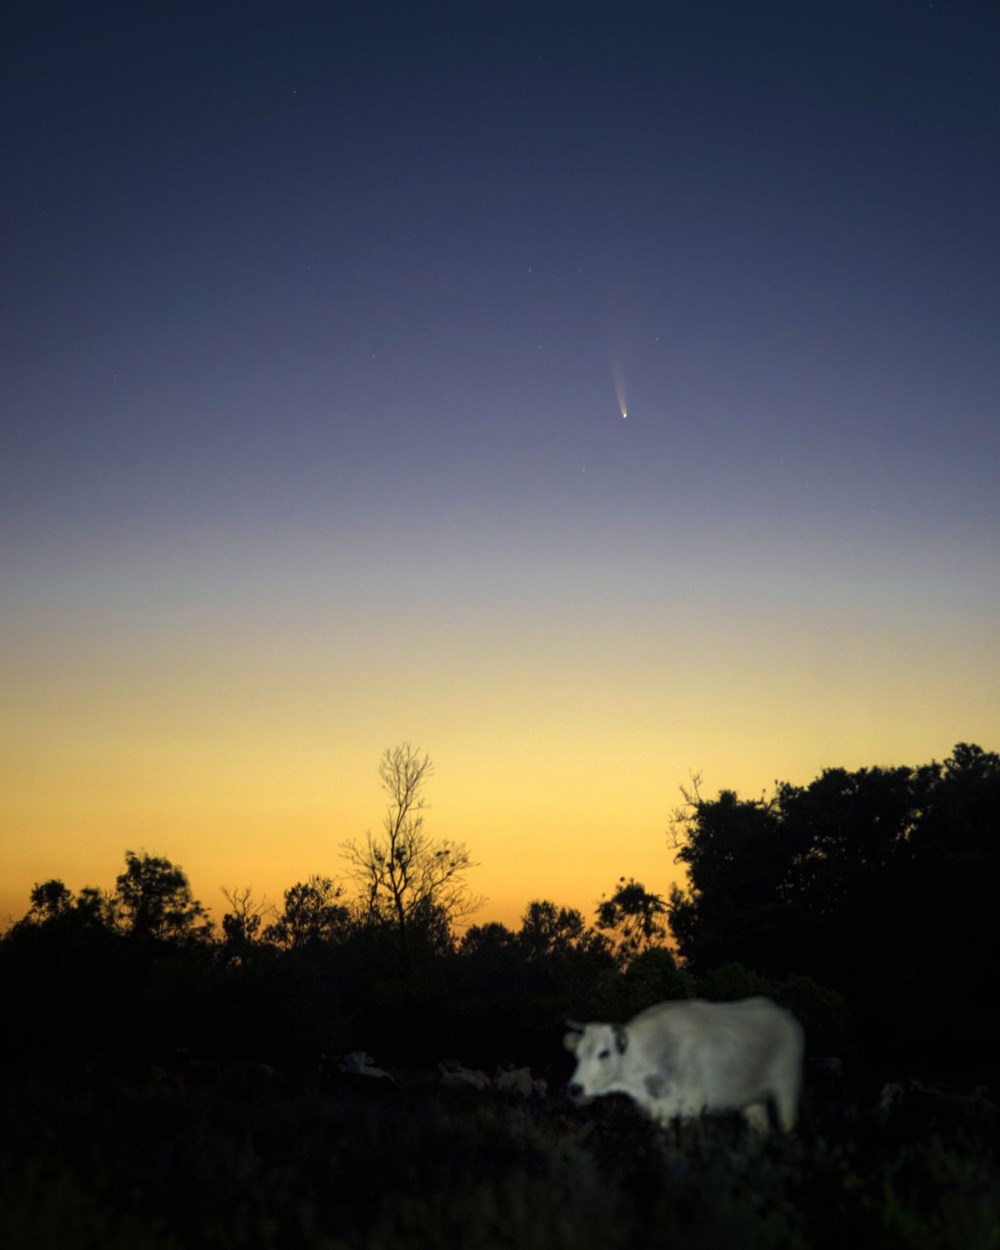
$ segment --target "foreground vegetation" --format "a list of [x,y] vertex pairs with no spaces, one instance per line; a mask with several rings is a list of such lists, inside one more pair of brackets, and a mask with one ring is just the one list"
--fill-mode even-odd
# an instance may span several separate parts
[[267,1075],[237,1068],[189,1086],[82,1074],[60,1086],[47,1079],[20,1080],[0,1094],[0,1244],[9,1249],[171,1250],[194,1247],[407,1250],[495,1250],[615,1250],[634,1246],[701,1248],[912,1247],[916,1250],[990,1250],[1000,1231],[1000,1170],[995,1137],[977,1132],[900,1129],[865,1116],[852,1126],[807,1124],[794,1136],[759,1140],[728,1120],[677,1135],[661,1131],[615,1098],[575,1109],[557,1093],[526,1101],[438,1088],[427,1078],[401,1079],[397,1088],[337,1083],[313,1073]]

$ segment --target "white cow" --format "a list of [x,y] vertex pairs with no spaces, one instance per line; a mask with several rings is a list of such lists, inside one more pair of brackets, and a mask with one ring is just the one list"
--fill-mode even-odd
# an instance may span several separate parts
[[802,1083],[803,1031],[795,1017],[768,999],[760,997],[731,1002],[688,1000],[660,1003],[638,1014],[626,1025],[603,1023],[571,1025],[564,1044],[577,1056],[577,1066],[568,1087],[570,1095],[579,1100],[612,1093],[625,1093],[660,1124],[668,1125],[677,1117],[688,1120],[707,1112],[739,1111],[750,1126],[765,1132],[769,1127],[769,1105],[775,1109],[780,1126],[790,1131],[796,1123]]

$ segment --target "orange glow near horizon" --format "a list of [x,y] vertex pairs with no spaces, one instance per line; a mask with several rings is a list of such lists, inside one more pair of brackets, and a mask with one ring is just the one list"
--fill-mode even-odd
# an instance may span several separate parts
[[426,788],[428,833],[466,842],[475,864],[468,887],[488,900],[473,921],[499,920],[513,927],[533,898],[578,907],[590,922],[597,902],[624,874],[665,895],[682,878],[666,833],[682,787],[698,772],[706,795],[727,787],[752,798],[782,779],[806,784],[825,767],[928,762],[964,739],[994,749],[998,738],[995,704],[977,677],[991,641],[989,623],[969,624],[964,655],[950,654],[929,620],[905,642],[874,630],[849,641],[830,621],[800,641],[747,614],[738,648],[707,626],[698,633],[636,619],[623,634],[617,609],[595,604],[588,630],[536,631],[530,620],[512,633],[509,619],[473,635],[419,636],[403,627],[362,653],[346,636],[307,646],[292,634],[266,639],[252,631],[187,636],[76,637],[71,663],[66,638],[22,635],[3,722],[0,919],[23,916],[32,884],[58,876],[72,889],[112,886],[128,848],[165,856],[186,870],[196,896],[219,918],[226,907],[219,888],[247,886],[276,903],[289,886],[315,872],[344,879],[340,842],[379,826],[384,806],[376,769],[383,750],[406,739],[431,755],[436,769]]

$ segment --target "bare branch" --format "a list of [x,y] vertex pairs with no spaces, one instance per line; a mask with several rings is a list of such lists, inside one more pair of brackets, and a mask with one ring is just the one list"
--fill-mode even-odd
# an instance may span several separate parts
[[678,852],[682,850],[688,839],[688,828],[692,818],[702,801],[700,790],[702,781],[702,772],[690,772],[690,787],[679,786],[684,803],[672,811],[666,836],[672,849]]
[[422,788],[435,771],[430,759],[406,743],[384,753],[379,766],[382,789],[389,799],[379,838],[367,832],[363,841],[351,840],[341,843],[341,852],[349,867],[348,875],[359,884],[364,912],[372,919],[389,922],[397,931],[404,949],[409,927],[425,923],[436,914],[449,925],[468,916],[483,902],[469,894],[464,876],[475,865],[463,843],[432,840],[425,831],[423,812],[428,808]]

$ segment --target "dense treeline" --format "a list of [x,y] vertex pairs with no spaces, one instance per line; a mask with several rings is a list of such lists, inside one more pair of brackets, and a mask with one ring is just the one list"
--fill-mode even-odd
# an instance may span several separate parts
[[[114,890],[70,892],[59,880],[36,885],[28,913],[0,940],[0,974],[8,1023],[0,1043],[11,1059],[149,1064],[179,1053],[308,1068],[326,1056],[362,1047],[385,1061],[418,1067],[452,1056],[483,1067],[507,1060],[557,1070],[564,1018],[624,1019],[653,1001],[698,993],[716,999],[768,992],[802,1017],[813,1053],[838,1053],[881,1070],[993,1071],[1000,1033],[991,986],[991,905],[1000,885],[1000,757],[963,744],[942,764],[896,769],[829,770],[806,788],[780,784],[771,799],[744,801],[728,791],[709,801],[694,793],[675,828],[678,857],[688,870],[688,887],[666,902],[625,877],[597,907],[594,923],[548,900],[531,903],[516,930],[491,922],[455,932],[473,902],[463,886],[471,861],[464,847],[430,840],[422,825],[422,787],[431,765],[407,746],[385,754],[381,771],[389,802],[381,834],[344,847],[356,893],[317,875],[286,890],[282,908],[270,909],[245,889],[226,891],[229,909],[216,933],[181,869],[165,859],[129,851]],[[680,958],[666,946],[668,918]]]
[[[335,901],[329,879],[315,878],[289,889],[281,915],[253,934],[229,912],[217,938],[198,920],[181,933],[141,932],[113,916],[118,900],[96,911],[89,893],[75,899],[55,882],[36,888],[32,910],[0,942],[5,1001],[19,1027],[4,1031],[1,1045],[24,1058],[59,1058],[68,1052],[83,1062],[105,1059],[115,1065],[162,1063],[180,1050],[206,1058],[261,1060],[281,1068],[314,1065],[319,1058],[362,1047],[395,1063],[430,1066],[451,1055],[483,1066],[509,1060],[543,1063],[557,1059],[565,1014],[623,1016],[656,999],[691,992],[669,951],[654,946],[624,962],[606,933],[587,926],[579,912],[542,901],[531,903],[517,931],[495,923],[472,927],[456,940],[438,918],[421,929],[411,928],[404,953],[394,928],[362,921]],[[129,854],[129,863],[155,883],[184,875],[161,861]],[[147,906],[147,913],[159,910],[162,899]],[[183,909],[167,904],[176,919]]]
[[743,801],[730,791],[708,801],[694,794],[680,820],[678,857],[688,870],[688,890],[674,889],[669,906],[670,925],[687,968],[696,974],[736,959],[769,978],[804,973],[845,996],[852,1007],[854,1041],[874,1063],[995,1069],[1000,1048],[1000,1019],[995,992],[995,906],[1000,894],[1000,756],[960,743],[946,761],[913,768],[829,769],[805,788],[780,783],[770,799]]

